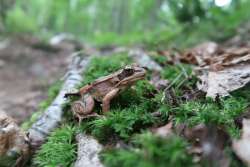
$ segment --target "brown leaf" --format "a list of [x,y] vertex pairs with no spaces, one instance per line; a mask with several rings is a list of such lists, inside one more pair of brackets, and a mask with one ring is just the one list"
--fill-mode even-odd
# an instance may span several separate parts
[[199,76],[201,83],[197,85],[199,89],[207,93],[206,97],[207,96],[214,98],[217,96],[228,96],[230,92],[238,89],[244,86],[248,83],[250,82],[250,63],[246,63],[248,64],[239,64],[239,65],[226,68],[220,71],[207,71],[203,73],[203,74]]
[[233,141],[233,149],[238,157],[248,166],[250,166],[250,120],[248,119],[244,119],[243,122],[243,129],[242,136],[240,140],[237,140]]
[[198,83],[198,88],[203,91],[207,92],[207,96],[214,98],[217,96],[228,96],[230,92],[238,89],[244,86],[250,82],[250,49],[245,47],[238,48],[232,47],[234,48],[222,48],[218,49],[211,54],[210,53],[210,58],[206,52],[202,54],[200,53],[198,57],[196,53],[197,61],[200,57],[202,61],[198,62],[199,66],[200,67],[196,69],[196,73],[201,82],[202,83]]
[[217,44],[213,42],[205,42],[185,52],[182,59],[187,61],[188,63],[193,64],[203,65],[206,64],[211,64],[212,60],[212,59],[214,55],[217,51],[219,48]]
[[160,56],[164,56],[168,58],[167,59],[168,61],[164,63],[167,64],[176,64],[180,62],[182,60],[186,61],[183,59],[182,58],[181,52],[177,49],[176,48],[172,48],[168,50],[158,50],[157,52]]

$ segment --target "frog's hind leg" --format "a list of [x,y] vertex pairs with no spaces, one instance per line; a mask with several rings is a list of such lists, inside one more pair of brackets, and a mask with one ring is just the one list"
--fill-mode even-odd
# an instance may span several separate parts
[[95,104],[94,100],[91,96],[87,95],[85,96],[84,96],[82,100],[75,101],[72,105],[71,107],[74,115],[75,116],[78,118],[79,122],[80,124],[81,122],[85,117],[86,119],[88,115],[92,115],[91,112],[93,111],[94,105]]
[[114,89],[107,94],[105,96],[102,101],[102,110],[104,113],[109,111],[110,109],[110,103],[113,98],[118,94],[119,90],[117,87],[116,89]]

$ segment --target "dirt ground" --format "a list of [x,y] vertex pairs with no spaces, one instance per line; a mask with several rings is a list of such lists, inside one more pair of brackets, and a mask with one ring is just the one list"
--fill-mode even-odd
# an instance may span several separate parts
[[70,56],[74,51],[74,47],[71,45],[65,45],[58,47],[50,47],[50,45],[45,45],[40,41],[33,37],[27,37],[14,37],[6,39],[0,41],[0,109],[5,111],[11,116],[16,119],[19,124],[29,117],[32,113],[36,111],[38,106],[39,102],[46,98],[48,86],[54,82],[62,77],[66,70],[67,66],[70,61]]

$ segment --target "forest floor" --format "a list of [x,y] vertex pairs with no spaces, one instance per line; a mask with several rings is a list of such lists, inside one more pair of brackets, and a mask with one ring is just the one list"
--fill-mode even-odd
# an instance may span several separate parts
[[63,76],[66,70],[67,66],[69,62],[69,56],[74,50],[71,46],[66,47],[53,49],[49,48],[43,48],[42,42],[36,38],[32,37],[22,36],[23,37],[12,37],[4,40],[0,42],[0,99],[1,97],[0,105],[0,109],[4,110],[11,116],[16,119],[19,124],[28,118],[33,112],[37,110],[39,103],[43,100],[47,98],[47,90],[49,86]]
[[[84,121],[80,127],[71,115],[63,120],[62,126],[55,130],[35,157],[34,162],[38,166],[65,164],[72,164],[76,159],[76,146],[74,138],[76,132],[83,131],[92,135],[100,141],[106,147],[100,155],[103,163],[108,166],[118,166],[118,164],[136,164],[143,167],[147,163],[153,166],[159,161],[159,166],[165,166],[164,162],[171,162],[172,166],[186,164],[191,167],[195,165],[195,158],[208,160],[213,159],[223,166],[227,167],[231,160],[231,166],[243,165],[232,152],[232,148],[230,142],[240,137],[240,129],[235,120],[248,110],[249,104],[249,87],[238,92],[227,98],[215,99],[219,101],[213,101],[202,94],[196,94],[197,89],[196,78],[193,67],[198,65],[190,59],[183,63],[180,57],[185,55],[185,51],[168,50],[167,45],[165,50],[144,50],[150,57],[161,66],[162,70],[155,73],[149,70],[147,78],[143,81],[138,82],[135,86],[117,97],[111,105],[112,111],[108,113],[106,118],[100,117]],[[32,114],[38,110],[40,102],[51,97],[48,93],[49,87],[63,76],[67,69],[72,53],[79,49],[74,42],[65,43],[61,45],[53,46],[33,37],[21,36],[3,40],[0,44],[0,108],[16,119],[19,124],[25,122]],[[104,47],[99,50],[100,54],[108,56],[93,57],[83,75],[84,79],[81,86],[91,82],[95,79],[113,72],[133,62],[127,51],[118,54],[114,53],[109,55],[109,51],[117,49],[116,47]],[[225,42],[218,45],[217,56],[220,57],[231,65],[236,65],[227,54],[221,56],[221,52],[243,57],[247,59],[236,59],[236,63],[249,60],[250,32],[250,25],[246,25],[237,32],[236,36]],[[196,130],[189,127],[195,127],[202,131],[203,144],[208,141],[213,147],[208,157],[202,157],[195,147],[190,147],[194,142],[191,135],[196,135]],[[162,129],[158,127],[163,127],[164,133],[176,134],[167,140],[157,137],[157,131]],[[155,77],[157,81],[168,81],[163,91],[153,84]],[[70,110],[70,101],[64,107],[65,112]],[[186,148],[193,148],[188,151],[194,151],[191,158]],[[211,43],[202,50],[201,54],[209,49]],[[187,49],[191,54],[198,48]],[[208,65],[213,62],[210,54]],[[96,107],[95,112],[100,113],[100,108]],[[212,127],[199,126],[212,124]],[[226,134],[220,131],[222,126]],[[202,144],[198,149],[204,149]],[[133,157],[140,158],[140,162]],[[62,139],[58,142],[55,138]],[[161,114],[155,117],[155,113]],[[213,150],[219,154],[213,154]],[[53,161],[50,157],[56,157]],[[81,49],[85,48],[82,43]],[[48,101],[46,108],[50,105]],[[224,68],[229,68],[226,64]],[[164,152],[169,152],[168,156]]]

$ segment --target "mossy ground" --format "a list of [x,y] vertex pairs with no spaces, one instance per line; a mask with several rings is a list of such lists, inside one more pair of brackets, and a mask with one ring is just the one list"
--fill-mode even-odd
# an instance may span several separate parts
[[[111,102],[111,111],[105,117],[88,119],[83,121],[81,126],[73,119],[69,109],[69,104],[64,107],[68,114],[63,126],[54,132],[35,157],[35,163],[39,166],[54,166],[62,164],[69,166],[75,159],[76,148],[73,139],[76,132],[86,132],[94,136],[101,142],[109,147],[100,154],[101,158],[105,165],[113,167],[120,166],[137,166],[141,167],[162,166],[168,165],[169,166],[194,166],[191,155],[188,154],[186,148],[190,144],[184,139],[175,135],[168,139],[160,138],[149,132],[149,128],[158,126],[167,123],[170,115],[172,120],[175,125],[182,123],[192,126],[202,123],[223,126],[229,133],[233,137],[239,137],[239,131],[234,124],[234,118],[244,112],[249,105],[250,99],[249,90],[240,90],[233,93],[231,97],[222,98],[217,102],[205,98],[204,96],[198,100],[186,99],[178,98],[178,104],[174,105],[162,102],[163,93],[154,89],[147,79],[139,82],[121,94]],[[101,76],[106,75],[132,62],[125,53],[120,55],[113,55],[109,57],[94,57],[88,67],[84,74],[85,79],[82,84],[83,85]],[[161,73],[162,77],[169,80],[172,84],[172,87],[177,97],[182,95],[188,89],[194,89],[196,78],[192,74],[192,67],[183,63],[178,65],[167,65]],[[124,148],[116,149],[111,146],[119,141],[123,141],[129,148]],[[163,114],[159,117],[154,117],[151,113],[159,110]],[[97,106],[94,111],[101,114],[101,108]],[[233,163],[237,163],[238,159],[232,158]],[[48,157],[55,156],[53,161]],[[147,78],[150,78],[150,72]],[[63,152],[68,152],[64,155]],[[57,155],[62,153],[63,155]]]

